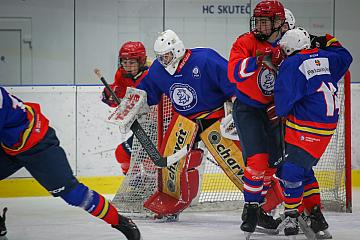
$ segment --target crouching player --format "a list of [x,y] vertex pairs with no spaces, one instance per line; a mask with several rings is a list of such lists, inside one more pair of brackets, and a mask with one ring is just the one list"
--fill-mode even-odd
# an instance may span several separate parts
[[[118,58],[118,70],[116,71],[114,83],[110,85],[111,88],[114,92],[118,98],[122,99],[125,95],[127,87],[136,87],[146,75],[148,67],[145,65],[147,57],[145,48],[142,42],[134,42],[130,41],[123,44],[120,48]],[[127,140],[122,143],[118,145],[115,151],[115,155],[116,159],[120,164],[123,174],[126,175],[129,169],[132,149],[133,135],[131,135]],[[116,101],[112,97],[109,91],[105,87],[102,93],[102,101],[111,107],[116,107],[117,105]]]
[[[283,52],[288,56],[280,66],[279,73],[275,83],[275,110],[277,115],[286,118],[285,140],[286,146],[286,158],[279,170],[278,174],[284,186],[285,204],[285,215],[289,220],[284,231],[286,235],[296,235],[299,231],[297,218],[305,209],[310,213],[311,227],[314,232],[318,234],[327,230],[328,225],[321,211],[320,201],[319,186],[312,167],[316,165],[326,148],[336,128],[338,120],[339,104],[337,97],[338,82],[348,69],[352,61],[350,53],[333,37],[329,35],[326,36],[327,44],[325,50],[316,48],[311,49],[310,37],[307,31],[301,28],[296,28],[286,32],[279,43]],[[303,201],[306,186],[312,186],[312,194],[307,196],[307,202]]]
[[[49,120],[41,113],[40,104],[24,102],[14,96],[10,95],[3,87],[0,87],[0,141],[1,145],[0,152],[0,180],[4,179],[11,175],[23,167],[25,167],[34,178],[47,190],[55,197],[60,197],[67,203],[72,206],[80,207],[92,215],[101,219],[124,234],[128,240],[141,240],[140,233],[136,225],[128,218],[119,214],[114,206],[103,196],[79,182],[73,174],[64,151],[60,146],[60,142],[56,135],[55,130],[49,126]],[[6,233],[5,224],[5,212],[0,220],[0,226],[1,234]]]

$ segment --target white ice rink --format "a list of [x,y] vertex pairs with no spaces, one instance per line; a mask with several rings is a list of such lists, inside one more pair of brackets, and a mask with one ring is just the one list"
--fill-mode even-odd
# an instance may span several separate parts
[[[49,197],[37,197],[35,198],[0,198],[0,208],[7,206],[9,210],[7,216],[8,240],[15,240],[107,240],[117,240],[126,238],[119,232],[103,222],[91,216],[80,209],[68,206],[60,199]],[[182,214],[179,222],[173,223],[161,223],[150,220],[135,220],[138,225],[142,233],[144,240],[191,240],[195,239],[214,240],[236,240],[245,239],[244,234],[240,230],[240,217],[241,213],[239,209],[235,212],[186,212]],[[345,240],[350,239],[360,239],[360,190],[353,191],[353,214],[324,212],[330,226],[330,231],[333,235],[333,239]],[[251,239],[258,240],[271,239],[289,239],[283,235],[273,236],[261,234],[254,234]],[[306,239],[304,235],[299,235],[296,239]]]

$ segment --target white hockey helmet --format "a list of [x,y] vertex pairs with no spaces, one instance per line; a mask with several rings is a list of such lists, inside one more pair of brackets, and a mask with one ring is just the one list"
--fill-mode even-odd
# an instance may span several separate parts
[[167,30],[161,33],[160,33],[154,44],[154,50],[156,57],[170,75],[174,74],[178,66],[180,61],[185,53],[185,48],[183,42],[179,38],[175,32],[171,30]]
[[296,28],[295,27],[295,18],[293,14],[290,10],[285,8],[284,10],[285,12],[285,23],[287,23],[289,27],[289,30],[292,29]]
[[310,38],[310,37],[307,31],[300,27],[298,27],[287,31],[281,39],[279,43],[280,46],[283,52],[288,56],[292,54],[293,52],[304,49],[309,49],[311,45]]

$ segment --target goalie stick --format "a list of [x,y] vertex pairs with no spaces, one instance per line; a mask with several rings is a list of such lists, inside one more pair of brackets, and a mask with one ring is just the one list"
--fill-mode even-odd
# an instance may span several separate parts
[[[136,119],[130,128],[137,138],[142,146],[153,162],[157,167],[163,168],[168,167],[175,163],[184,157],[187,153],[189,149],[189,145],[185,146],[175,153],[169,156],[165,157],[161,156],[158,150],[154,144],[150,139],[140,124]],[[106,88],[110,93],[112,97],[116,102],[119,106],[121,104],[121,100],[118,98],[105,79],[102,75],[100,69],[94,69],[94,72],[101,81]]]

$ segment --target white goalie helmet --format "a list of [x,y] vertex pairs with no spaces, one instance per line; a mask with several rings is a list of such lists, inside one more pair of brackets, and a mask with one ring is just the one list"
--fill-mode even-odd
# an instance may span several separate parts
[[294,52],[299,50],[308,49],[310,48],[311,44],[310,40],[310,36],[306,30],[300,27],[298,27],[287,31],[281,39],[279,43],[280,46],[283,52],[288,56],[292,54]]
[[294,29],[295,27],[295,18],[293,14],[290,10],[285,8],[284,10],[285,12],[285,23],[287,23],[289,27],[289,29]]
[[164,67],[169,74],[172,75],[174,74],[178,66],[180,61],[185,53],[185,48],[183,42],[179,38],[175,32],[171,30],[167,30],[161,33],[160,33],[154,44],[154,51],[157,59]]

